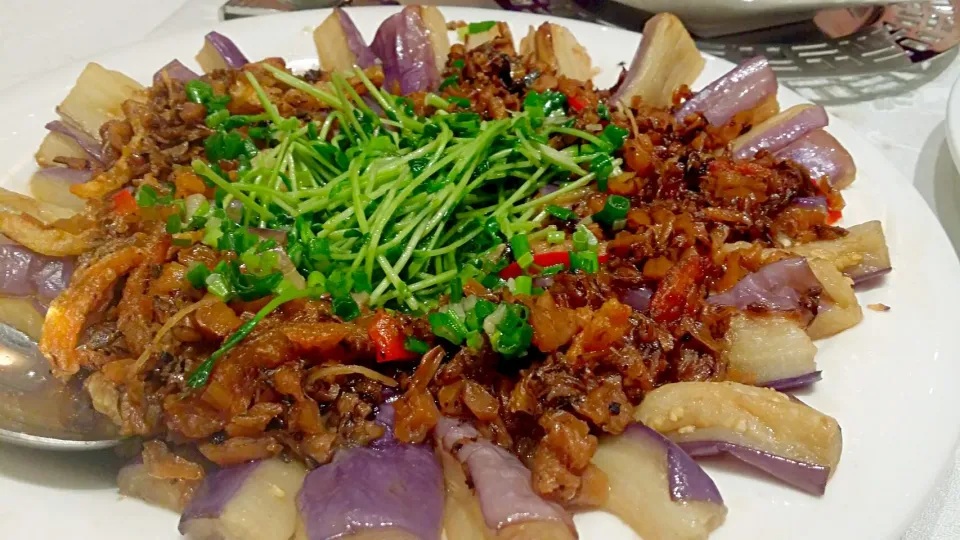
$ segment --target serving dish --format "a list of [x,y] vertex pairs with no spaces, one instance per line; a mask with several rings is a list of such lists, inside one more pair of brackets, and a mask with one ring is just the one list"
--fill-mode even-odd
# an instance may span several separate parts
[[[833,121],[830,130],[848,148],[860,166],[860,179],[847,194],[846,220],[853,224],[875,218],[883,221],[896,270],[882,285],[862,294],[861,303],[883,302],[893,308],[885,313],[867,312],[867,320],[856,328],[820,344],[825,379],[800,398],[836,416],[844,427],[845,457],[825,496],[816,498],[729,468],[725,462],[707,464],[731,507],[736,509],[714,538],[762,537],[797,538],[894,537],[905,527],[949,455],[957,435],[956,400],[950,386],[960,370],[952,361],[958,346],[950,337],[949,313],[958,298],[960,268],[943,232],[918,195],[893,175],[883,156],[863,142],[854,130]],[[131,530],[141,530],[143,538],[172,538],[172,515],[130,500],[117,501],[114,489],[107,487],[88,493],[31,484],[20,477],[1,480],[3,502],[56,504],[65,519],[44,521],[26,511],[4,523],[4,532],[13,536],[35,535],[42,526],[42,538],[70,534],[125,539]],[[5,97],[1,109],[10,120],[0,138],[3,149],[0,158],[12,165],[7,185],[22,189],[33,168],[31,156],[42,135],[42,122],[76,77],[80,66],[61,71]],[[298,70],[316,67],[310,32],[327,14],[309,12],[231,23],[218,29],[238,42],[252,58],[282,55]],[[98,59],[100,63],[144,81],[171,57],[190,58],[203,37],[199,31],[139,46]],[[601,70],[597,85],[610,86],[617,76],[617,62],[627,61],[640,36],[622,31],[563,21],[586,47]],[[592,513],[577,517],[582,538],[629,537],[633,533],[607,515]],[[447,8],[446,15],[451,20],[507,19],[516,34],[545,20],[541,17]],[[394,8],[351,10],[354,20],[367,36]],[[714,79],[732,66],[709,58],[700,83]],[[800,103],[799,97],[783,90],[779,98],[784,107]],[[890,438],[891,427],[909,426],[911,437]],[[888,484],[898,489],[877,489]]]

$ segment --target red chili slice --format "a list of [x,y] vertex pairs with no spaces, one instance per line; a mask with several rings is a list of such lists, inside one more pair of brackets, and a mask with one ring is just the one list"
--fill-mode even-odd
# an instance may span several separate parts
[[137,211],[138,206],[134,197],[129,190],[121,190],[112,196],[115,210],[119,215],[126,215]]
[[418,358],[419,354],[405,349],[405,337],[398,322],[384,311],[380,309],[375,316],[373,321],[368,328],[368,335],[374,343],[376,349],[377,361],[381,363],[385,362],[411,360]]
[[587,106],[587,102],[582,97],[575,95],[571,96],[568,96],[568,103],[571,109],[572,109],[576,112],[580,112]]

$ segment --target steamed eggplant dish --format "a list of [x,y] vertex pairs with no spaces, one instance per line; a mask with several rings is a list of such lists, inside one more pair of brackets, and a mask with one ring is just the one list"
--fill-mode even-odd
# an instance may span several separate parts
[[614,513],[646,539],[704,539],[726,519],[721,490],[697,463],[697,456],[723,453],[764,471],[770,479],[819,496],[841,461],[841,433],[837,420],[784,394],[831,375],[816,362],[816,342],[859,324],[864,316],[854,288],[892,269],[880,222],[837,227],[855,168],[849,153],[824,130],[829,119],[820,106],[779,107],[776,77],[764,58],[752,58],[697,92],[690,89],[705,63],[681,24],[668,13],[650,19],[635,58],[613,88],[597,88],[592,58],[567,28],[546,22],[517,40],[510,26],[496,21],[449,23],[435,7],[408,6],[386,19],[373,36],[362,36],[346,12],[336,10],[315,29],[319,68],[293,73],[281,57],[252,61],[226,36],[211,32],[197,58],[203,74],[174,59],[146,85],[91,63],[58,108],[38,154],[33,199],[7,192],[0,198],[5,312],[38,341],[56,376],[81,379],[97,411],[110,418],[140,452],[119,474],[120,492],[181,512],[180,532],[191,538],[314,540],[348,537],[412,539],[577,538],[572,513],[597,508]]

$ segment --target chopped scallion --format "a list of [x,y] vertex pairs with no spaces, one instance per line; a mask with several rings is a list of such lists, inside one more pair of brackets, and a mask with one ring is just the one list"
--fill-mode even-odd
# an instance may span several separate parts
[[530,252],[529,239],[526,234],[516,234],[510,238],[510,244],[515,258],[519,258],[521,256]]
[[462,321],[451,311],[437,312],[429,314],[428,319],[430,323],[432,332],[436,335],[456,345],[461,344],[466,336],[468,330]]
[[545,209],[547,213],[554,217],[563,221],[570,221],[576,219],[577,215],[571,210],[566,208],[554,205],[548,205]]
[[152,186],[144,184],[139,187],[135,195],[135,199],[139,207],[151,207],[156,205],[159,197],[157,191]]
[[522,275],[515,278],[514,291],[515,294],[519,294],[530,295],[532,290],[532,279],[530,276]]
[[175,213],[168,216],[166,223],[166,232],[172,234],[179,233],[182,229],[182,219],[180,213]]
[[570,257],[570,267],[571,271],[575,271],[580,270],[586,273],[595,273],[599,271],[599,264],[597,252],[589,251],[582,251],[580,252],[571,252]]
[[610,227],[617,221],[625,219],[630,207],[630,203],[628,199],[619,195],[612,195],[607,197],[604,206],[601,211],[591,216],[595,221],[604,225]]
[[425,342],[417,338],[410,336],[405,339],[404,344],[404,348],[409,351],[420,355],[424,354],[429,351],[429,345]]
[[346,322],[357,318],[360,314],[360,310],[358,305],[352,297],[346,296],[348,297],[333,298],[332,305],[334,314]]
[[544,277],[552,276],[557,274],[567,269],[564,264],[555,264],[544,268],[540,271],[539,276]]

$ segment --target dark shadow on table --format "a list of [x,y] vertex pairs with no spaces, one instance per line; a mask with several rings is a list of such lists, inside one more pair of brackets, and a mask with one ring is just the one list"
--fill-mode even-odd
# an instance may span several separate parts
[[930,205],[946,231],[955,250],[960,251],[960,176],[952,158],[945,135],[945,124],[941,122],[932,132],[922,147],[914,174],[914,184]]

